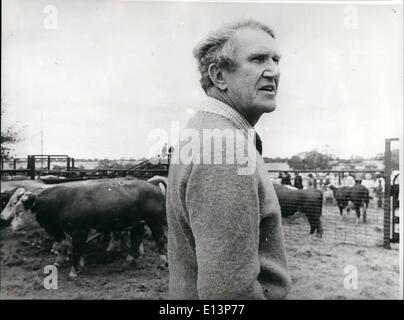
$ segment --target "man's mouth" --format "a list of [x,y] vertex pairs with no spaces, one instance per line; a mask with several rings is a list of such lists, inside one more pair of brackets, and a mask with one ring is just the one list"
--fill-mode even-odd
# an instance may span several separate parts
[[261,88],[260,90],[266,91],[271,93],[276,94],[276,85],[274,84],[270,84],[266,85],[262,87]]

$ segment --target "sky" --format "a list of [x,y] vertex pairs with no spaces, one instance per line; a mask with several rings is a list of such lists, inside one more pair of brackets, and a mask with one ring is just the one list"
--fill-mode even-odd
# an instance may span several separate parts
[[254,18],[275,28],[282,55],[280,64],[281,74],[276,111],[262,116],[255,128],[263,140],[264,157],[289,157],[298,153],[315,149],[332,153],[345,159],[355,154],[367,158],[384,151],[384,138],[402,137],[403,115],[403,5],[386,5],[364,4],[300,4],[248,3],[103,1],[7,0],[2,2],[2,43],[1,100],[5,113],[1,120],[2,127],[12,125],[20,130],[23,140],[14,148],[17,157],[41,153],[41,122],[43,130],[43,154],[65,154],[77,158],[140,158],[158,152],[163,141],[152,140],[153,133],[163,130],[171,143],[172,127],[184,126],[205,95],[200,87],[196,61],[192,55],[192,49],[209,31],[240,18]]

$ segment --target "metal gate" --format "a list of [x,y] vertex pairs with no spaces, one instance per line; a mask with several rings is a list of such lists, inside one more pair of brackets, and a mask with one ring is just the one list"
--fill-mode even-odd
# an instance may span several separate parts
[[397,168],[392,168],[391,161],[391,142],[400,140],[397,138],[389,138],[385,140],[385,166],[384,175],[385,183],[384,206],[384,248],[390,248],[390,243],[399,243],[399,223],[400,217],[399,190],[398,175],[392,178],[391,178],[393,169],[399,169]]
[[[399,214],[400,210],[399,197],[399,183],[395,184],[394,180],[391,186],[391,198],[392,204],[391,202],[392,210],[392,233],[391,242],[396,243],[400,242],[399,241],[399,227],[400,219]],[[396,176],[395,179],[397,178],[398,181],[398,176]]]

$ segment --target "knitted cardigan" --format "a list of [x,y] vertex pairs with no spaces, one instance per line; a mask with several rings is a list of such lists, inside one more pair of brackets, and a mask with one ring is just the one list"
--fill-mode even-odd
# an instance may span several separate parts
[[[240,164],[227,164],[226,159],[228,145],[210,143],[215,153],[220,152],[223,157],[222,164],[209,164],[195,158],[189,163],[184,163],[182,149],[189,148],[189,140],[180,142],[173,155],[169,171],[166,203],[168,228],[169,290],[170,299],[284,299],[291,287],[291,280],[287,270],[287,266],[279,203],[272,183],[269,178],[262,158],[254,148],[255,155],[247,157],[256,164],[252,174],[239,175]],[[199,110],[189,121],[186,128],[196,130],[200,136],[199,144],[192,145],[199,150],[200,159],[211,137],[203,136],[203,129],[238,130],[233,122],[221,115]],[[240,159],[236,153],[238,149],[234,148],[233,159]],[[245,137],[244,146],[248,143]]]

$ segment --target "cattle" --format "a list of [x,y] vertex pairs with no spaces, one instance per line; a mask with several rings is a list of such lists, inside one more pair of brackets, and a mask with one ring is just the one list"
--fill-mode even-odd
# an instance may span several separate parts
[[343,209],[347,208],[347,209],[348,213],[349,212],[348,203],[350,198],[349,197],[350,187],[343,186],[343,187],[338,188],[334,187],[336,186],[330,185],[330,188],[332,191],[338,207],[339,208],[341,217],[343,216]]
[[[112,233],[119,237],[120,232],[127,230],[130,236],[131,249],[138,249],[144,230],[143,221],[150,228],[153,238],[156,242],[160,255],[164,257],[165,249],[165,233],[166,229],[165,198],[159,187],[148,182],[140,180],[108,179],[100,181],[73,182],[66,185],[58,185],[43,191],[38,195],[28,192],[21,197],[21,203],[24,210],[18,217],[13,217],[12,228],[16,230],[24,226],[22,215],[34,213],[37,221],[58,244],[60,249],[67,240],[66,234],[71,237],[72,255],[72,264],[69,276],[76,277],[85,244],[91,229],[104,233]],[[58,250],[59,254],[55,261],[56,265],[60,264],[64,259],[62,250]],[[130,251],[127,257],[137,256],[137,252]]]
[[25,192],[30,191],[39,191],[48,187],[42,181],[34,180],[23,180],[19,181],[11,181],[1,182],[1,195],[0,193],[1,201],[1,213],[0,226],[3,227],[9,226],[13,217],[11,213],[16,211],[14,209],[18,202],[20,198]]
[[340,211],[341,219],[343,216],[343,209],[347,208],[347,212],[349,213],[348,201],[352,201],[356,214],[356,221],[355,225],[359,223],[361,211],[361,206],[363,209],[363,222],[366,223],[366,213],[368,206],[370,197],[369,196],[369,190],[364,186],[358,183],[351,187],[345,187],[337,188],[331,185],[330,188],[334,193],[334,196],[336,200],[338,207]]
[[316,233],[318,237],[322,237],[323,231],[321,219],[323,200],[323,195],[321,190],[313,189],[297,189],[274,183],[274,187],[280,204],[282,217],[286,218],[293,215],[298,211],[305,214],[310,225],[310,235]]

